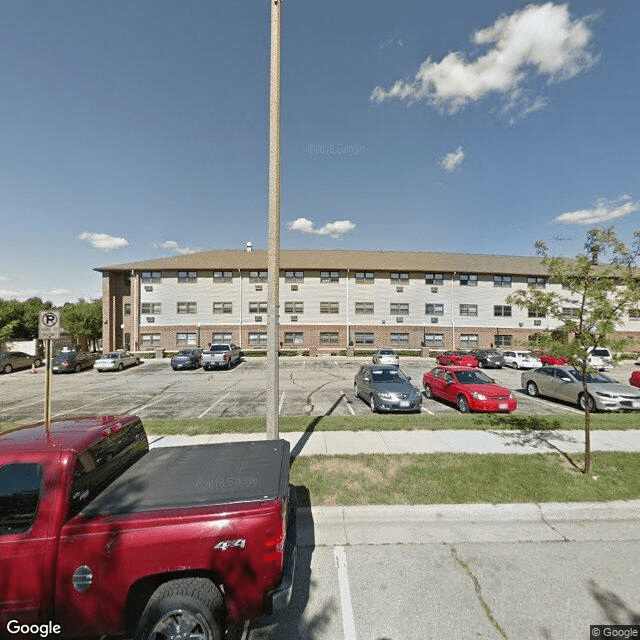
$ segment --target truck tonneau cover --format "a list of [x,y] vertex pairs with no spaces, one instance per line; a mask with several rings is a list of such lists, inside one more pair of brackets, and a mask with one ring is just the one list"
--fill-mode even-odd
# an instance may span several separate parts
[[289,443],[284,440],[264,440],[231,443],[184,446],[152,449],[83,509],[79,515],[86,517],[116,514],[125,514],[167,509],[176,509],[274,499],[288,495]]

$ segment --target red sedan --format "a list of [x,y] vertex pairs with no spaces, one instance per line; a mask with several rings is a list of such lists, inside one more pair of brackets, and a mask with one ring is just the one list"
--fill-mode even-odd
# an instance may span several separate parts
[[441,365],[449,365],[471,367],[477,367],[479,363],[476,356],[465,351],[446,351],[436,358],[437,363]]
[[482,370],[456,366],[438,366],[423,375],[424,394],[428,398],[436,397],[455,404],[463,414],[472,411],[485,412],[512,412],[517,408],[517,402],[510,390],[495,383]]
[[560,356],[548,355],[541,355],[539,358],[543,366],[544,365],[559,365],[570,364],[570,359]]

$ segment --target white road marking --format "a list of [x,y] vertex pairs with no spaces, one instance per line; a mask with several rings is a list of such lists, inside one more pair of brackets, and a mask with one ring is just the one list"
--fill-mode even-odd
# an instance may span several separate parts
[[203,412],[199,415],[196,417],[199,419],[203,417],[212,409],[230,395],[231,394],[227,393],[222,396],[214,403],[210,406]]
[[72,409],[56,413],[51,416],[55,417],[66,414],[71,413],[74,411],[96,404],[108,399],[120,396],[122,394],[115,394],[95,401]]
[[161,396],[163,397],[158,398],[154,401],[135,409],[136,412],[141,411],[147,408],[148,407],[158,403],[171,396],[175,394],[168,394],[166,395]]
[[335,563],[338,570],[338,579],[342,612],[343,632],[343,636],[344,640],[356,640],[356,635],[352,604],[347,569],[346,555],[343,546],[338,546],[334,548]]
[[280,414],[282,409],[285,393],[286,392],[282,392],[280,399],[279,408],[278,412],[280,416]]
[[343,398],[344,398],[347,405],[347,407],[349,411],[352,415],[356,415],[351,402],[347,399],[347,395],[343,390]]

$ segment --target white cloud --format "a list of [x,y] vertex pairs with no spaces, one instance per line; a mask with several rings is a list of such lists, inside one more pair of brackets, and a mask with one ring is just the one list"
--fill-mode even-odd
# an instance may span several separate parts
[[313,222],[306,218],[302,217],[287,223],[287,229],[298,232],[319,235],[329,235],[334,238],[340,238],[345,234],[355,229],[356,225],[350,221],[346,220],[337,221],[329,223],[320,228],[316,228]]
[[596,202],[593,208],[562,213],[554,218],[555,222],[563,224],[571,224],[588,225],[595,224],[623,217],[632,214],[640,209],[640,202],[633,202],[628,195],[625,195],[616,200],[611,200],[601,199]]
[[169,250],[179,255],[184,255],[199,252],[203,250],[199,248],[192,248],[188,247],[180,246],[177,242],[169,240],[162,243],[153,243],[151,248],[158,249]]
[[126,239],[112,236],[104,233],[83,232],[78,235],[78,239],[89,242],[93,247],[107,251],[118,249],[128,246],[130,244]]
[[450,153],[446,154],[440,163],[441,167],[448,173],[453,172],[457,167],[461,165],[465,158],[465,154],[462,147],[460,145],[456,150]]
[[396,81],[390,89],[376,87],[370,96],[371,100],[378,103],[395,98],[412,103],[424,100],[442,112],[453,114],[470,102],[477,101],[493,93],[500,95],[505,101],[504,110],[517,109],[529,113],[544,107],[544,99],[530,96],[531,75],[535,74],[546,79],[548,83],[567,80],[589,69],[598,61],[589,50],[592,35],[590,24],[595,16],[589,15],[575,19],[570,15],[568,6],[548,2],[540,5],[530,5],[510,15],[503,15],[493,25],[472,33],[472,42],[479,47],[489,47],[484,54],[469,61],[465,53],[456,51],[450,52],[439,62],[428,58],[421,64],[413,79]]

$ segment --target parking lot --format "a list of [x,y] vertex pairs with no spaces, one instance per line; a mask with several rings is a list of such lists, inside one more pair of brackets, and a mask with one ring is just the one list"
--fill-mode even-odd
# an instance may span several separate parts
[[[169,418],[241,417],[266,415],[266,358],[247,358],[230,370],[208,371],[201,370],[172,371],[168,359],[145,360],[138,366],[119,372],[99,372],[88,370],[79,373],[54,375],[52,382],[52,416],[67,417],[91,414],[135,413],[143,417]],[[280,416],[363,415],[371,413],[368,404],[353,396],[353,378],[360,365],[371,361],[367,357],[321,356],[316,358],[300,357],[284,357],[280,359]],[[0,376],[0,421],[28,422],[42,419],[45,372],[41,367],[35,375],[28,369]],[[544,399],[529,397],[520,387],[520,371],[505,368],[486,370],[497,382],[513,390],[518,402],[517,412],[523,414],[578,413],[577,407]],[[421,388],[422,373],[436,365],[432,358],[401,358],[401,367],[417,387]],[[423,414],[432,415],[457,412],[456,408],[439,401],[423,399]],[[634,365],[628,360],[609,373],[621,382],[627,382]]]

